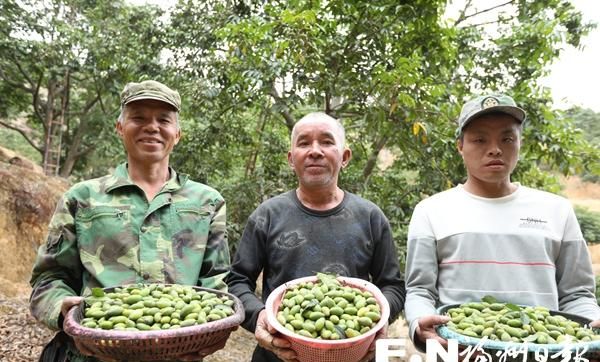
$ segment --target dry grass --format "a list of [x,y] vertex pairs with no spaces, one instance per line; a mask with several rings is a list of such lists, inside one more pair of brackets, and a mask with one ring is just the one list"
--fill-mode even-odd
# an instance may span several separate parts
[[580,177],[572,176],[573,177],[563,178],[562,181],[565,187],[563,194],[575,205],[585,207],[596,212],[600,212],[600,184],[581,181]]

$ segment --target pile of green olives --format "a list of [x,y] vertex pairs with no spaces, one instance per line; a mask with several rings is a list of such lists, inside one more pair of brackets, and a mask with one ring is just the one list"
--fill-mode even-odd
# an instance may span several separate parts
[[197,290],[190,286],[155,284],[135,285],[114,288],[111,292],[104,293],[101,288],[94,288],[93,295],[85,299],[84,317],[79,323],[85,327],[109,330],[142,331],[173,329],[197,325],[222,319],[234,314],[233,306],[235,302],[225,295],[221,296],[205,290]]
[[319,282],[305,282],[298,284],[286,290],[276,316],[279,323],[292,332],[305,337],[327,340],[336,340],[355,337],[365,333],[374,327],[381,318],[381,309],[375,297],[369,291],[365,291],[352,287],[343,285],[333,276],[318,274]]
[[535,306],[520,307],[509,303],[489,302],[484,301],[464,303],[455,308],[448,309],[447,313],[451,318],[446,327],[457,333],[476,338],[486,337],[491,340],[496,340],[506,342],[545,344],[586,342],[600,340],[600,335],[595,334],[592,329],[558,314],[552,315],[547,307]]

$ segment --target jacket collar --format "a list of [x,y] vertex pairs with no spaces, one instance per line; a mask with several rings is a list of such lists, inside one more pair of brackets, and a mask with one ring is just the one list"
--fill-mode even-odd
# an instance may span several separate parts
[[[127,163],[123,163],[118,166],[113,174],[109,176],[109,178],[106,183],[105,193],[109,193],[119,188],[131,186],[137,186],[130,178],[128,172]],[[170,177],[162,189],[161,192],[165,191],[170,192],[177,190],[184,186],[188,179],[188,175],[176,173],[173,168],[169,167]]]

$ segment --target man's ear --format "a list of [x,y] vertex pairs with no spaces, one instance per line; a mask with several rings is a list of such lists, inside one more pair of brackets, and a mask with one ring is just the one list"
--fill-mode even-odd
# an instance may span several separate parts
[[352,157],[352,153],[351,149],[347,148],[346,147],[343,151],[342,160],[342,168],[345,168],[349,163]]
[[117,120],[116,124],[115,125],[115,129],[119,137],[122,137],[123,133],[122,128],[122,123]]
[[457,139],[456,144],[457,149],[460,155],[463,156],[463,140],[459,139]]
[[289,150],[287,156],[288,164],[291,169],[294,169],[293,159],[292,158],[292,154],[291,150]]
[[181,129],[178,129],[176,135],[174,145],[177,145],[179,142],[182,136]]

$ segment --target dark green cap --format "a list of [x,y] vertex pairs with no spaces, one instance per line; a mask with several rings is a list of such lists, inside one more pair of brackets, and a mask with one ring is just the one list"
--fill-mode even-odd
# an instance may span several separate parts
[[513,99],[509,96],[502,94],[492,94],[479,96],[468,101],[463,105],[458,121],[457,135],[461,133],[466,125],[475,118],[491,113],[498,112],[504,113],[514,117],[514,118],[521,123],[525,120],[526,114],[524,110],[518,107]]
[[127,84],[124,88],[121,94],[121,107],[138,100],[151,99],[161,101],[167,103],[175,108],[179,113],[181,105],[181,101],[179,93],[175,90],[173,90],[161,83],[153,80],[147,80],[139,83],[132,82]]

